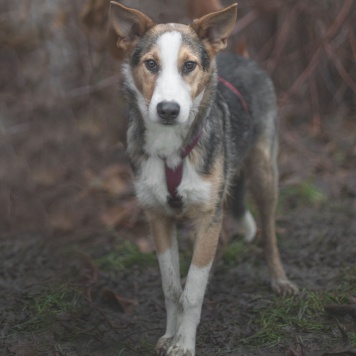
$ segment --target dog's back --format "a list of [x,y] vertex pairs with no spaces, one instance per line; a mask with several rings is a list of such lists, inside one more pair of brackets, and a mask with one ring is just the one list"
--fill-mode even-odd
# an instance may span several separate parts
[[272,82],[267,73],[263,70],[252,60],[248,59],[229,53],[224,53],[217,56],[217,66],[219,78],[227,78],[229,83],[241,94],[240,99],[233,90],[221,81],[218,88],[228,107],[230,114],[229,118],[231,123],[231,139],[233,146],[233,152],[238,153],[240,159],[246,154],[248,149],[252,146],[261,135],[271,144],[277,145],[278,121],[276,97]]
[[[218,75],[224,78],[228,78],[229,82],[237,89],[238,89],[248,104],[249,106],[249,110],[253,116],[254,120],[258,120],[267,112],[272,111],[276,111],[276,98],[273,84],[267,73],[252,60],[230,53],[221,53],[216,58]],[[224,94],[230,91],[224,90]]]

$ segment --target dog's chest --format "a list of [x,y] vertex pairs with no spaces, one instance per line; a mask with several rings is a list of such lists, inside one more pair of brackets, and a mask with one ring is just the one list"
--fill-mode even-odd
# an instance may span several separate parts
[[[169,210],[168,201],[169,193],[167,189],[167,185],[165,171],[165,165],[163,160],[156,156],[151,156],[142,163],[140,170],[135,181],[136,195],[141,204],[146,207]],[[177,192],[181,197],[185,208],[196,204],[206,204],[210,201],[211,193],[211,183],[203,179],[196,171],[194,166],[187,156],[187,158],[183,160],[183,173],[181,182],[177,189]]]

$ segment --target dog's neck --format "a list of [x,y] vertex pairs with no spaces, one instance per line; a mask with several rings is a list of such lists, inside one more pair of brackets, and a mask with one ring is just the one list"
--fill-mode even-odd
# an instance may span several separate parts
[[161,124],[155,123],[151,124],[146,122],[145,124],[144,143],[144,151],[150,156],[158,156],[166,160],[167,165],[172,168],[176,167],[181,161],[180,153],[186,138],[189,133],[189,126],[180,127],[182,126],[162,126]]

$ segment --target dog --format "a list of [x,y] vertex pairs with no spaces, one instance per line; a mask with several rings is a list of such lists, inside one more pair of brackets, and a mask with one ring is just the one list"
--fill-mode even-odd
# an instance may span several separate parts
[[[123,88],[129,105],[129,123],[127,135],[127,151],[134,178],[136,194],[149,222],[159,262],[167,315],[166,332],[157,342],[155,350],[158,355],[182,356],[195,355],[196,331],[200,318],[203,299],[222,228],[224,205],[229,204],[230,216],[236,220],[236,224],[245,227],[245,240],[252,240],[256,232],[256,226],[251,213],[247,210],[243,201],[246,180],[248,180],[260,214],[264,251],[271,277],[272,288],[278,293],[286,295],[297,292],[297,287],[288,280],[280,259],[275,232],[275,211],[278,193],[277,182],[278,120],[276,98],[272,83],[267,74],[252,61],[232,54],[219,54],[226,46],[227,38],[236,23],[237,4],[201,17],[188,26],[174,23],[157,24],[138,10],[128,8],[111,1],[110,12],[110,24],[117,36],[117,46],[123,58]],[[179,218],[192,222],[195,238],[193,254],[184,289],[180,282],[179,261],[176,233],[176,222]]]

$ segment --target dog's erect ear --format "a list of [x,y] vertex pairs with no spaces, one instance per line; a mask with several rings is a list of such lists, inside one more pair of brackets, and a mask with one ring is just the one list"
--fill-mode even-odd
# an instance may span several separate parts
[[237,5],[236,3],[220,11],[214,12],[206,15],[194,21],[191,26],[197,34],[199,38],[209,46],[212,50],[214,55],[226,47],[227,38],[232,30],[236,21],[237,11]]
[[[151,19],[139,11],[134,9],[128,8],[116,2],[111,1],[110,6],[110,27],[111,37],[114,34],[116,38],[116,45],[122,54],[122,58],[127,56],[140,38],[151,28],[155,25]],[[109,40],[113,41],[114,39],[109,36]]]

